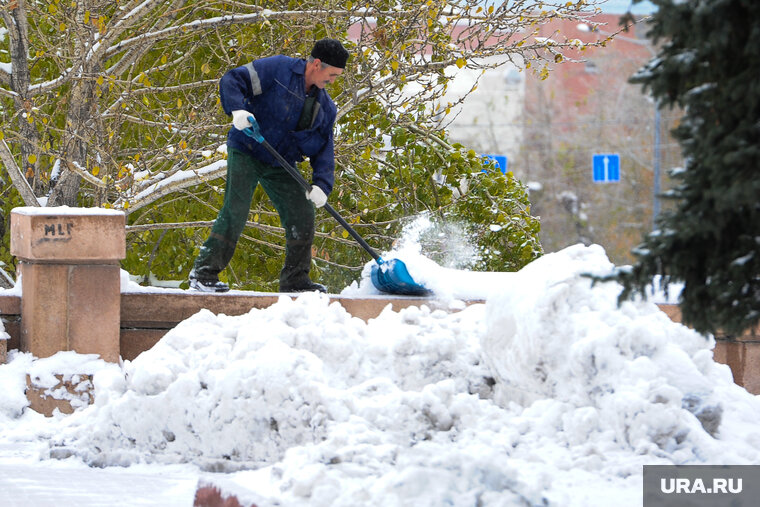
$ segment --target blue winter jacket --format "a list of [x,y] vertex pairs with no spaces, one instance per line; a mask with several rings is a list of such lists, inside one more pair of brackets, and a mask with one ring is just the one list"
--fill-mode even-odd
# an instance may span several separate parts
[[[312,87],[316,92],[316,100],[310,126],[302,130],[296,130],[306,98],[305,83],[306,60],[279,55],[260,59],[228,71],[220,80],[220,96],[223,109],[229,116],[233,110],[246,110],[253,113],[264,137],[291,165],[309,157],[312,168],[312,183],[319,186],[327,195],[331,192],[334,182],[334,150],[333,127],[337,110],[326,90]],[[264,147],[233,126],[228,133],[227,145],[251,155],[263,162],[276,166],[280,165]]]

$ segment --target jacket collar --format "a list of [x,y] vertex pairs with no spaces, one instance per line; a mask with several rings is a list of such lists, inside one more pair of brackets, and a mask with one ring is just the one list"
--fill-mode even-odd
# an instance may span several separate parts
[[306,61],[305,59],[293,59],[293,63],[291,65],[291,69],[293,73],[301,75],[305,75]]

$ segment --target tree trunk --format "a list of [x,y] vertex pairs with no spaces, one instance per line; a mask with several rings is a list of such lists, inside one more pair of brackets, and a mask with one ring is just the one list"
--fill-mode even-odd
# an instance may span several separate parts
[[55,186],[52,190],[48,202],[47,206],[65,206],[76,207],[78,202],[77,198],[81,181],[81,177],[75,173],[68,170],[64,170],[62,175],[57,181]]
[[[64,138],[63,161],[63,171],[52,190],[48,200],[48,206],[65,206],[76,207],[78,203],[78,195],[82,179],[75,171],[75,169],[88,170],[88,145],[94,137],[93,133],[95,123],[94,114],[96,108],[94,80],[86,79],[78,82],[72,91]],[[95,75],[97,71],[89,68],[82,74]]]
[[39,144],[39,135],[33,123],[29,121],[32,111],[33,103],[28,94],[30,83],[30,72],[28,64],[29,46],[26,2],[19,0],[14,8],[2,13],[10,33],[10,54],[12,67],[11,80],[11,89],[19,95],[14,99],[16,110],[25,112],[17,116],[20,153],[20,161],[19,166],[37,195],[39,188],[39,179],[36,173],[38,163],[30,161],[30,155],[35,154],[35,145]]

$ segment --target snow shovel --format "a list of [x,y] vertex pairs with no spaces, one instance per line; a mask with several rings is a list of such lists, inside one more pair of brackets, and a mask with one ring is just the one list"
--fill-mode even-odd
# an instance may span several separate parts
[[[409,273],[405,263],[399,259],[383,260],[380,256],[345,220],[330,204],[326,203],[323,207],[372,257],[377,263],[371,267],[371,280],[374,286],[380,291],[392,294],[418,296],[430,294],[430,290],[415,282]],[[261,133],[257,122],[254,117],[250,115],[249,120],[252,126],[244,129],[244,133],[261,144],[300,185],[307,192],[311,191],[311,186],[296,168],[287,162],[265,139]]]

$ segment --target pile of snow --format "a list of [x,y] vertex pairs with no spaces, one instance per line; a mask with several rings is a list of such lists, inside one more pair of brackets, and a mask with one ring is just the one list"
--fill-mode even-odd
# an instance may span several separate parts
[[489,285],[489,301],[452,313],[422,307],[384,313],[366,323],[317,293],[281,299],[274,306],[233,317],[201,311],[168,333],[156,346],[122,365],[105,365],[94,373],[94,404],[73,414],[44,420],[23,409],[23,376],[36,361],[20,353],[0,368],[0,381],[6,388],[0,404],[0,425],[6,438],[49,442],[48,456],[73,456],[95,466],[190,463],[207,472],[228,472],[207,478],[257,505],[544,505],[640,505],[643,464],[760,464],[760,400],[733,383],[729,368],[712,360],[713,341],[672,322],[652,302],[638,301],[617,306],[618,284],[593,284],[587,273],[606,274],[613,268],[601,247],[577,246],[540,258],[522,270]]

